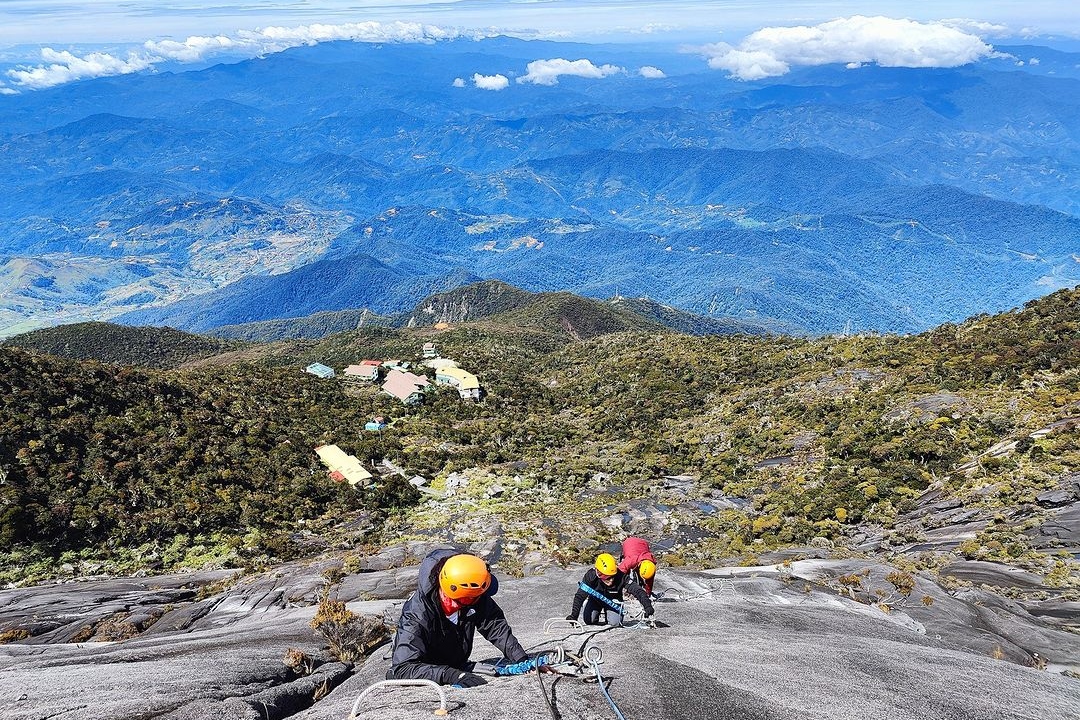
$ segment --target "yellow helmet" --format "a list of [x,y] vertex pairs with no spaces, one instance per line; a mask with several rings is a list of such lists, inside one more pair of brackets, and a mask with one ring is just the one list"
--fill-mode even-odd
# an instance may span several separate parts
[[598,573],[608,576],[613,576],[618,572],[617,562],[612,554],[607,553],[603,553],[597,556],[594,566]]
[[648,581],[654,577],[656,569],[656,563],[650,560],[646,559],[641,561],[638,567],[638,572],[641,578]]
[[469,599],[476,599],[485,593],[491,584],[491,575],[484,560],[474,555],[466,554],[460,554],[449,557],[445,562],[439,574],[440,587],[446,596],[456,600]]

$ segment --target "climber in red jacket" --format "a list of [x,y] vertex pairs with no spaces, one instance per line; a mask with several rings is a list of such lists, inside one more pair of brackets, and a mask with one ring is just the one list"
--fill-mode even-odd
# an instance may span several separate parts
[[619,570],[632,576],[651,597],[653,593],[653,586],[656,568],[656,559],[651,552],[649,544],[646,540],[636,537],[627,537],[622,544],[622,554],[618,564]]

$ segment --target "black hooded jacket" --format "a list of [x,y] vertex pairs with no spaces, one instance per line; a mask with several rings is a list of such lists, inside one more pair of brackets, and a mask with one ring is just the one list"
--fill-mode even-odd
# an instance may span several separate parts
[[[653,605],[647,593],[633,581],[630,575],[618,570],[611,586],[601,581],[595,568],[589,568],[584,575],[581,582],[608,598],[621,602],[624,598],[624,592],[629,593],[641,603],[647,617],[653,615]],[[587,593],[579,587],[574,596],[570,617],[577,618],[582,606],[589,597]]]
[[508,662],[515,663],[527,659],[528,655],[513,634],[501,609],[491,597],[498,589],[493,576],[491,588],[474,604],[459,611],[458,624],[453,623],[443,614],[438,597],[438,574],[445,560],[459,552],[451,549],[441,549],[429,553],[420,565],[417,589],[405,603],[397,626],[391,666],[387,673],[387,679],[426,679],[442,684],[453,684],[461,674],[472,667],[469,663],[475,630],[502,651]]

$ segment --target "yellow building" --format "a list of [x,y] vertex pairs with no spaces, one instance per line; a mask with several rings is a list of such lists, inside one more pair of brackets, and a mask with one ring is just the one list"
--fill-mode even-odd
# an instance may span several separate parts
[[436,383],[455,386],[463,399],[470,399],[479,400],[481,391],[479,381],[474,375],[460,368],[454,367],[444,367],[436,369]]
[[316,447],[315,452],[327,468],[330,478],[338,482],[347,481],[351,486],[355,487],[362,484],[366,485],[373,476],[366,470],[355,456],[346,453],[336,445],[331,444]]

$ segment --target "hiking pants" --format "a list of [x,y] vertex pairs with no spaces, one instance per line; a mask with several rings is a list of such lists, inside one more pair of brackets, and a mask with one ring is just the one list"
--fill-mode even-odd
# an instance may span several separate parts
[[583,620],[586,625],[597,625],[604,624],[603,614],[606,614],[606,624],[613,626],[620,626],[622,623],[622,614],[608,607],[597,599],[592,597],[588,597],[585,602],[583,609]]

